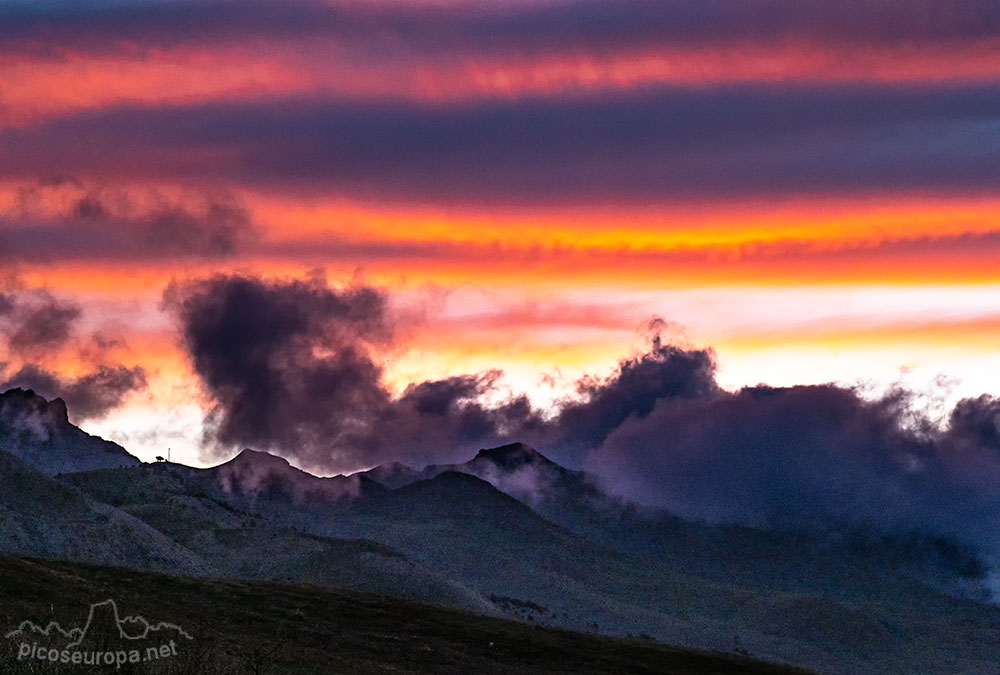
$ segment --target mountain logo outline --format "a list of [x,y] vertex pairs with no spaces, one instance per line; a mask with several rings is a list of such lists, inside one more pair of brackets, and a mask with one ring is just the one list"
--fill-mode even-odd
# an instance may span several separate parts
[[[29,620],[22,621],[17,628],[7,633],[5,637],[9,639],[24,634],[28,631],[48,637],[55,631],[64,638],[74,640],[64,648],[71,649],[79,646],[87,636],[99,608],[109,608],[115,626],[121,639],[135,641],[147,639],[150,633],[170,629],[188,640],[193,640],[193,637],[177,624],[162,622],[152,624],[142,615],[129,615],[121,618],[117,604],[113,598],[91,604],[83,627],[75,627],[65,631],[57,621],[51,621],[44,627]],[[126,626],[130,627],[137,626],[141,627],[138,634],[128,634],[132,631],[126,631]]]

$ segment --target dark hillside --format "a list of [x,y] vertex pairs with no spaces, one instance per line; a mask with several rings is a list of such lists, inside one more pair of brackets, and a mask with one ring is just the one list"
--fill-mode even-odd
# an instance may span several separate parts
[[[44,623],[53,618],[68,626],[83,621],[89,604],[113,597],[124,612],[137,613],[181,626],[195,638],[176,659],[130,670],[127,665],[117,673],[161,673],[213,675],[243,673],[303,675],[339,673],[357,675],[372,673],[488,673],[516,675],[644,675],[792,675],[806,671],[751,660],[740,656],[669,647],[646,640],[624,640],[550,629],[371,595],[289,584],[191,579],[125,569],[5,557],[0,559],[0,624],[5,632],[26,618]],[[14,675],[38,671],[17,668],[13,641],[4,639],[0,671]],[[45,673],[80,672],[76,671],[47,668]]]

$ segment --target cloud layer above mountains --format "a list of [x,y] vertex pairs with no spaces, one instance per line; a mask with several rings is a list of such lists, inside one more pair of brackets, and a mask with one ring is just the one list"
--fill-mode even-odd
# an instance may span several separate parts
[[196,370],[216,404],[208,417],[212,443],[225,452],[241,444],[274,451],[313,471],[340,472],[396,459],[413,464],[466,459],[473,450],[511,440],[527,441],[560,462],[588,469],[612,494],[695,519],[769,527],[853,526],[958,537],[967,544],[1000,547],[995,527],[1000,511],[1000,400],[987,396],[958,403],[944,427],[929,422],[900,390],[873,401],[850,389],[832,385],[779,388],[760,386],[729,393],[717,385],[712,351],[666,343],[654,334],[647,352],[622,360],[611,377],[582,379],[578,397],[549,412],[534,409],[526,398],[511,396],[498,386],[498,373],[467,375],[413,384],[396,397],[382,383],[381,351],[393,343],[394,321],[383,292],[367,286],[332,287],[320,276],[302,281],[227,276],[173,288],[168,294]]
[[486,407],[478,400],[494,386],[491,374],[453,377],[411,385],[396,399],[385,386],[378,351],[392,343],[394,328],[384,292],[365,286],[331,288],[321,276],[303,280],[266,281],[247,276],[221,276],[168,289],[167,302],[179,319],[183,339],[193,365],[214,405],[207,417],[208,441],[226,451],[242,444],[283,454],[309,469],[333,472],[362,468],[404,455],[410,461],[428,461],[484,443],[495,442],[509,433],[532,428],[538,421],[526,398],[516,398],[498,407]]

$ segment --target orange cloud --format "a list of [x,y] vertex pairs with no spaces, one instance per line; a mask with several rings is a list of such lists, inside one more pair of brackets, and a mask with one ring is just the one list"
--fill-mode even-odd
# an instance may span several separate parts
[[409,56],[382,62],[355,57],[338,44],[314,40],[287,42],[256,39],[247,44],[223,43],[214,47],[175,46],[158,48],[148,53],[69,53],[62,59],[13,56],[0,60],[0,124],[26,126],[52,116],[121,105],[168,105],[294,96],[332,95],[361,100],[409,99],[437,105],[487,98],[513,98],[626,90],[652,85],[707,87],[737,83],[883,83],[927,85],[960,82],[991,82],[1000,76],[1000,66],[993,57],[1000,45],[991,41],[944,45],[886,47],[792,43],[694,47],[663,46],[598,53],[582,49],[531,55],[448,54],[432,57]]

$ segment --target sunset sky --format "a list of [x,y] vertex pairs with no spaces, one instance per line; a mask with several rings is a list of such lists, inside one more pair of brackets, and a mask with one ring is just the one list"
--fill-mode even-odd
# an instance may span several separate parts
[[6,317],[3,378],[13,387],[31,364],[65,387],[98,372],[143,373],[80,424],[148,460],[172,447],[173,458],[202,464],[202,411],[209,405],[180,337],[167,289],[222,273],[291,280],[325,276],[330,285],[384,288],[394,317],[393,339],[381,348],[387,383],[394,392],[425,379],[500,369],[507,387],[543,406],[573,393],[582,374],[604,375],[647,343],[651,318],[662,317],[668,338],[716,350],[719,383],[730,389],[753,384],[861,383],[874,392],[897,383],[927,394],[927,404],[1000,389],[1000,4],[993,0],[759,0],[292,0],[280,2],[213,0],[25,0],[0,4],[0,255],[4,257],[0,318]]

